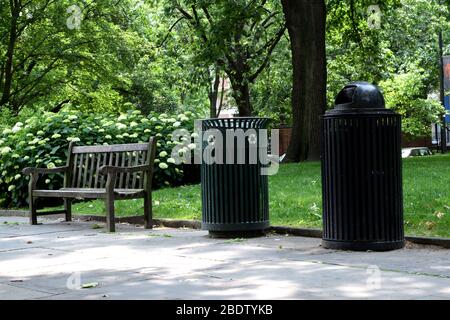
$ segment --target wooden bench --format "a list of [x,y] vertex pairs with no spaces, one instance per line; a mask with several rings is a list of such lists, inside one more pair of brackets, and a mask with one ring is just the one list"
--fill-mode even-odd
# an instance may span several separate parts
[[[53,168],[23,168],[23,174],[30,175],[29,190],[30,224],[37,225],[37,216],[52,214],[65,214],[66,221],[71,221],[71,206],[73,199],[105,199],[107,226],[110,232],[115,232],[114,200],[144,198],[144,214],[145,228],[152,228],[152,186],[153,168],[156,150],[156,138],[151,137],[149,143],[111,145],[93,146],[75,146],[71,141],[69,145],[68,156],[66,166]],[[39,176],[63,172],[64,176],[64,183],[63,188],[56,190],[42,190],[36,189]],[[64,210],[37,212],[35,200],[41,197],[64,198]]]

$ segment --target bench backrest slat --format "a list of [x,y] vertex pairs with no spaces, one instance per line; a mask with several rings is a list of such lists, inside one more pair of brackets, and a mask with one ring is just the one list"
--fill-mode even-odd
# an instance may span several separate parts
[[[140,144],[130,144],[99,146],[73,146],[72,151],[73,167],[71,171],[71,182],[66,186],[76,188],[104,188],[106,183],[106,178],[98,172],[101,166],[107,165],[111,165],[124,167],[128,167],[148,164],[150,159],[149,154],[149,144],[138,143]],[[116,182],[115,188],[126,189],[142,189],[144,186],[144,176],[143,172],[137,172],[132,174],[128,173],[119,173]]]
[[109,145],[87,146],[77,146],[73,147],[72,153],[76,154],[81,153],[107,153],[114,152],[137,151],[144,151],[148,150],[148,144],[139,143],[137,144],[127,144]]

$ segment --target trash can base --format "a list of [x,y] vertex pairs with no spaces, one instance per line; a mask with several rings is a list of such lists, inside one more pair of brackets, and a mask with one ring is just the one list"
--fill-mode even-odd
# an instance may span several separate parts
[[269,228],[270,224],[269,221],[264,221],[262,222],[253,222],[247,223],[249,222],[233,223],[208,223],[202,222],[202,229],[210,231],[231,232],[244,232],[256,230],[263,230]]
[[322,239],[322,247],[328,249],[342,250],[357,251],[387,251],[401,249],[406,245],[404,240],[399,241],[379,242],[368,242],[348,241],[350,242],[342,241],[338,241],[328,240]]
[[267,231],[263,230],[250,230],[248,231],[209,231],[209,237],[214,238],[232,239],[239,238],[251,238],[265,236]]

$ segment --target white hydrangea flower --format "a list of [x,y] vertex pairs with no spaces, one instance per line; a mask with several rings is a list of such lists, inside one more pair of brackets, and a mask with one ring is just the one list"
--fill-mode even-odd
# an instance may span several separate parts
[[12,130],[7,128],[5,129],[4,129],[2,133],[5,135],[12,133]]
[[136,133],[134,133],[129,136],[132,138],[137,138],[138,136],[138,134]]
[[150,129],[146,129],[145,128],[144,133],[149,133],[152,131]]
[[74,142],[78,142],[81,140],[77,137],[69,137],[68,136],[67,141],[71,142],[70,141]]
[[75,115],[69,115],[68,118],[70,120],[75,120],[79,118]]
[[11,185],[8,187],[8,191],[10,192],[14,190],[16,188],[15,185]]
[[6,154],[12,151],[13,150],[9,147],[4,147],[0,149],[0,154]]
[[180,127],[181,125],[182,124],[178,121],[177,121],[173,123],[173,127]]
[[127,128],[127,126],[126,125],[121,123],[117,123],[117,125],[116,125],[119,130],[122,130]]
[[107,135],[106,134],[105,139],[112,139],[112,136],[111,135]]
[[29,156],[26,156],[22,159],[27,160],[31,159],[30,158]]
[[162,151],[159,153],[159,157],[166,157],[168,155],[166,151]]
[[130,135],[126,132],[121,135],[124,137],[129,137]]
[[199,137],[198,133],[195,132],[191,134],[192,139],[193,138],[195,138]]
[[162,162],[159,164],[159,168],[163,169],[164,170],[168,168],[168,165],[166,163]]
[[131,122],[130,123],[130,127],[134,127],[138,126],[138,123],[134,121],[133,121]]
[[188,145],[188,147],[191,151],[192,150],[196,148],[196,144],[194,143],[192,143]]
[[122,114],[118,117],[118,121],[122,121],[127,119],[127,115],[126,114]]
[[16,133],[22,129],[22,127],[21,126],[17,126],[17,124],[12,128],[11,132],[12,130],[12,133]]
[[53,139],[57,139],[61,137],[61,135],[57,133],[53,134],[51,137]]
[[41,140],[38,138],[36,138],[34,139],[27,144],[32,145],[33,145],[39,142]]
[[170,158],[167,159],[167,163],[170,163],[175,164],[175,159],[170,157]]
[[47,184],[48,184],[52,181],[50,179],[46,179],[45,182]]
[[47,168],[50,169],[54,168],[57,166],[53,163],[51,162],[47,164]]
[[14,177],[15,180],[17,180],[21,178],[21,175],[20,174],[16,174]]

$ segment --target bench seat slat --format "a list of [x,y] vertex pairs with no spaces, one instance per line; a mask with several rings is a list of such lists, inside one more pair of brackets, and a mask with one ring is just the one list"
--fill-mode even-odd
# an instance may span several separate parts
[[[38,197],[57,197],[72,198],[93,199],[106,198],[106,189],[98,188],[62,188],[58,190],[33,190],[33,196]],[[144,196],[144,189],[114,189],[114,196],[120,199],[140,197]]]

